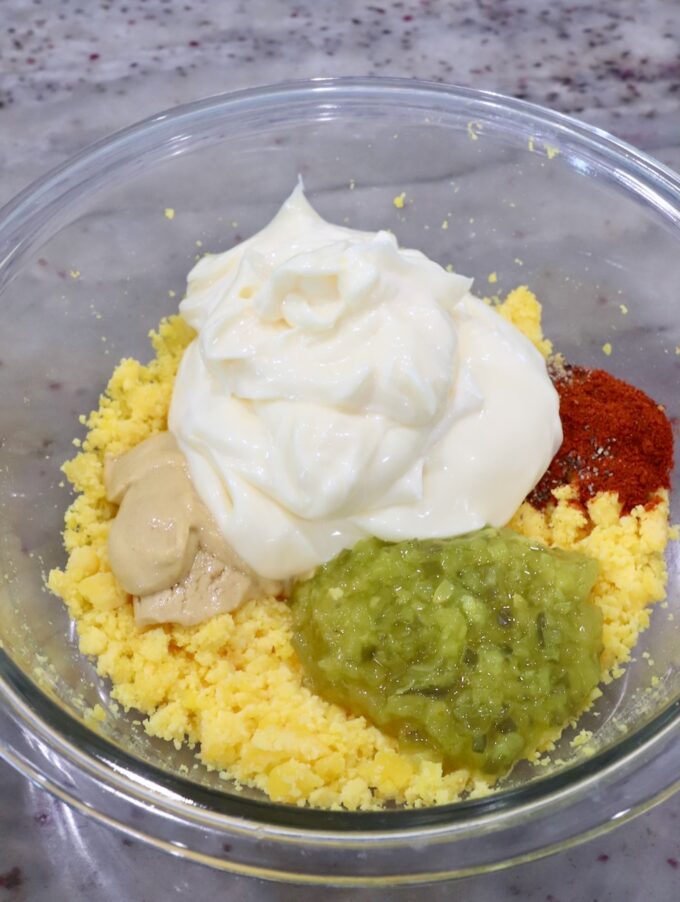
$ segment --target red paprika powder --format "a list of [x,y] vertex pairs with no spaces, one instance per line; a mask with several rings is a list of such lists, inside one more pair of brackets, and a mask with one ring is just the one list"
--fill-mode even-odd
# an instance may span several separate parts
[[563,442],[549,468],[527,500],[540,509],[553,500],[552,489],[570,483],[576,490],[578,503],[584,505],[599,492],[617,492],[622,506],[622,513],[626,514],[639,504],[647,505],[657,503],[655,495],[659,489],[670,487],[670,473],[673,463],[673,438],[671,424],[662,409],[642,391],[602,371],[576,366],[566,366],[552,373],[553,382],[560,398],[560,416],[563,428]]

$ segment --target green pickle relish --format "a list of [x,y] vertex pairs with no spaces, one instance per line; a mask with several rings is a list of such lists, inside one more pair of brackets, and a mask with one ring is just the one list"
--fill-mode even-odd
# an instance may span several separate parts
[[293,590],[294,643],[310,684],[317,693],[363,716],[408,747],[427,747],[441,756],[447,768],[470,767],[492,774],[504,773],[519,759],[533,751],[548,729],[564,726],[581,712],[599,679],[602,638],[601,611],[588,599],[598,573],[597,562],[578,553],[547,548],[507,529],[486,528],[461,537],[388,543],[375,539],[364,540],[321,567]]

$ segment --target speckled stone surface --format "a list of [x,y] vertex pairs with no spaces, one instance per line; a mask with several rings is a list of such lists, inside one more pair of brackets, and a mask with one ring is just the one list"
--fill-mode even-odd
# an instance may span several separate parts
[[[137,0],[102,2],[83,0],[4,0],[0,5],[0,203],[92,140],[164,108],[216,93],[284,79],[323,75],[393,75],[425,78],[497,90],[572,114],[610,130],[680,169],[680,4],[663,0],[607,0],[577,3],[560,0],[419,0],[372,4],[356,0],[289,3],[278,0]],[[112,899],[151,902],[159,898],[313,900],[320,892],[260,884],[178,861],[128,840],[72,812],[0,764],[0,900],[94,902]],[[569,902],[648,899],[665,902],[680,898],[680,799],[676,798],[606,836],[566,853],[500,873],[429,889],[433,900]],[[327,899],[377,898],[379,894],[327,891]],[[422,890],[391,891],[385,898],[402,900],[422,898]]]

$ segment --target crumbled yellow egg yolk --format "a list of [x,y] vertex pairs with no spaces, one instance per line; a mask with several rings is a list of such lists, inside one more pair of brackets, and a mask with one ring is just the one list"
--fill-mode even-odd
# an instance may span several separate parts
[[[128,358],[117,366],[97,409],[86,420],[89,431],[78,456],[64,465],[64,472],[79,494],[66,514],[64,538],[68,559],[65,569],[50,572],[48,586],[65,601],[77,625],[82,653],[96,657],[98,673],[112,681],[112,697],[126,709],[135,708],[146,714],[145,729],[150,735],[196,747],[201,761],[225,777],[263,790],[273,801],[330,808],[370,809],[394,802],[416,807],[454,802],[465,791],[477,796],[491,790],[490,778],[464,769],[446,773],[432,753],[407,752],[365,720],[313,694],[304,686],[302,669],[291,644],[291,615],[287,605],[270,597],[252,601],[237,610],[190,628],[172,624],[137,629],[129,599],[115,581],[108,564],[107,535],[116,508],[106,500],[103,478],[104,454],[121,454],[152,434],[165,429],[174,378],[183,352],[195,334],[178,315],[163,321],[151,338],[156,355],[147,366]],[[664,598],[666,575],[664,551],[669,536],[667,492],[657,506],[622,517],[615,495],[596,496],[584,513],[572,503],[569,487],[556,491],[555,504],[540,512],[524,502],[509,526],[546,544],[585,552],[600,561],[600,574],[592,596],[604,613],[603,680],[618,676],[638,636],[649,622],[649,604]],[[552,346],[542,335],[540,305],[528,288],[519,287],[496,310],[525,333],[545,356]],[[559,731],[546,736],[541,748],[549,748]]]
[[495,308],[500,315],[515,326],[527,336],[543,355],[546,358],[552,351],[552,343],[543,336],[541,321],[541,306],[536,297],[527,286],[519,286],[510,292],[502,303],[498,304]]

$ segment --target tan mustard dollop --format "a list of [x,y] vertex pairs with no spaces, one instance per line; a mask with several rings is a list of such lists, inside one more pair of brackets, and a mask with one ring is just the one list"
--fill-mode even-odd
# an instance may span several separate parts
[[118,458],[106,460],[105,487],[108,500],[120,506],[109,531],[109,560],[114,575],[124,590],[134,596],[135,615],[138,625],[163,622],[175,622],[190,625],[235,608],[249,598],[280,593],[282,583],[260,579],[236,555],[222,536],[210,513],[197,494],[192,484],[185,459],[171,433],[166,431],[151,437]]

